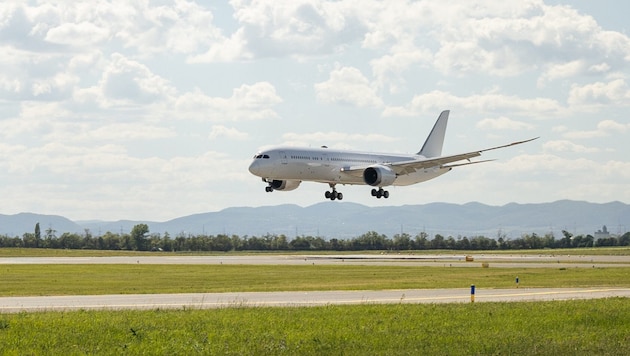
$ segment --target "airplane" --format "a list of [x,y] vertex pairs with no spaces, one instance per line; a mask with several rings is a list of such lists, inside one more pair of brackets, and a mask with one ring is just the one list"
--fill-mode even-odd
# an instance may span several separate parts
[[441,176],[455,167],[492,161],[492,160],[470,161],[471,158],[479,156],[484,152],[526,143],[534,140],[539,137],[495,147],[460,154],[441,156],[442,149],[450,110],[444,110],[439,116],[420,151],[414,154],[377,153],[330,149],[325,146],[317,148],[302,148],[287,146],[279,146],[257,152],[248,169],[254,175],[262,178],[263,182],[267,183],[266,192],[296,190],[303,181],[327,183],[331,190],[325,192],[325,199],[342,200],[344,195],[336,190],[336,185],[372,185],[371,195],[379,199],[389,197],[389,192],[382,188],[390,186],[406,186],[426,181]]

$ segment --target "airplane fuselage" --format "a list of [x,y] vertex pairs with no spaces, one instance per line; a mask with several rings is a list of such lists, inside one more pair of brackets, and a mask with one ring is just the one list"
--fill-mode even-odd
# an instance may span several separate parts
[[[281,146],[258,152],[249,168],[251,173],[266,180],[278,180],[309,181],[333,184],[345,184],[368,185],[362,175],[345,173],[353,167],[362,166],[384,166],[397,162],[403,162],[423,159],[425,157],[418,155],[409,155],[365,152],[342,150],[335,150],[327,148],[301,148]],[[397,175],[392,183],[387,185],[405,186],[425,181],[440,176],[451,169],[435,166],[404,175]]]

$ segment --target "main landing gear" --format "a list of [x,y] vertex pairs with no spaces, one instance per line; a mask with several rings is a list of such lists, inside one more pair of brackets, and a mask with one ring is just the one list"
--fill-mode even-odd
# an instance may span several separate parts
[[331,184],[330,185],[331,189],[332,187],[332,191],[326,191],[325,194],[326,199],[330,199],[331,201],[338,200],[342,200],[343,198],[343,194],[339,192],[336,191],[335,185]]
[[386,199],[389,197],[389,192],[380,188],[378,190],[376,189],[372,189],[371,194],[373,196],[379,199],[382,197]]

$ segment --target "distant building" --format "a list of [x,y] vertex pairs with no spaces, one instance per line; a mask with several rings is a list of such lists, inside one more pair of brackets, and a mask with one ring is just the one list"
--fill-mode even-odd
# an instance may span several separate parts
[[606,226],[604,225],[601,230],[596,231],[594,234],[594,238],[597,239],[601,238],[603,239],[608,238],[610,237],[610,233],[608,231]]

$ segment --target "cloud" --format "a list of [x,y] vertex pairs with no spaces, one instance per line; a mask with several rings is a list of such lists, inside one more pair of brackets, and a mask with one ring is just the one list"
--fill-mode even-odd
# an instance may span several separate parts
[[573,131],[568,131],[563,133],[563,137],[571,139],[588,139],[606,137],[612,134],[622,134],[629,130],[630,130],[630,124],[619,123],[613,120],[604,120],[599,122],[595,130]]
[[598,82],[581,86],[574,84],[571,88],[569,95],[568,102],[571,106],[580,107],[597,106],[614,104],[627,106],[630,101],[630,90],[625,80],[623,79],[616,79],[606,83],[602,82]]
[[375,59],[370,62],[373,74],[375,78],[379,88],[390,87],[390,92],[395,93],[399,91],[405,82],[403,73],[410,68],[413,64],[429,61],[432,55],[428,50],[412,49],[405,52],[401,51]]
[[478,122],[476,126],[481,129],[504,130],[530,130],[534,128],[534,126],[530,124],[510,119],[506,117],[500,117],[496,119],[487,118]]
[[173,114],[182,119],[190,119],[217,122],[228,121],[256,120],[274,118],[279,116],[272,108],[283,101],[281,97],[277,95],[275,88],[270,82],[260,82],[250,85],[244,84],[239,87],[234,89],[231,97],[226,98],[210,97],[198,90],[186,93],[174,99],[173,105],[176,111]]
[[312,143],[335,142],[341,142],[345,143],[350,142],[393,142],[399,139],[379,134],[350,134],[339,132],[323,132],[318,132],[301,134],[297,133],[287,133],[283,135],[283,139],[294,142]]
[[587,147],[582,145],[576,144],[570,141],[566,140],[555,140],[551,141],[548,141],[543,144],[543,150],[551,152],[564,152],[587,153],[596,153],[601,152],[601,149],[596,147]]
[[318,100],[326,103],[347,104],[359,107],[378,107],[383,105],[383,101],[376,93],[375,89],[371,86],[367,78],[357,69],[353,67],[341,67],[331,71],[328,81],[315,84],[315,88]]
[[573,77],[584,71],[586,65],[583,60],[576,60],[566,63],[551,63],[548,67],[546,71],[539,77],[538,82],[538,87],[544,87],[547,83],[555,80]]
[[176,90],[168,81],[152,73],[148,67],[136,61],[127,58],[119,53],[112,54],[110,65],[105,69],[100,85],[103,91],[104,98],[108,105],[115,105],[121,102],[123,103],[128,102],[147,103],[154,102],[175,94]]
[[59,44],[65,44],[75,46],[83,46],[88,45],[92,46],[107,39],[109,35],[108,29],[100,27],[92,23],[86,22],[82,22],[80,23],[65,23],[48,30],[44,38],[46,41]]
[[416,116],[422,113],[431,112],[436,112],[446,109],[462,108],[464,111],[487,112],[499,113],[504,112],[528,117],[543,118],[561,115],[565,110],[556,100],[542,97],[538,98],[528,99],[498,93],[478,94],[465,97],[457,96],[448,92],[436,90],[427,93],[414,96],[410,103],[404,106],[390,106],[385,108],[383,112],[383,116]]
[[350,10],[348,2],[335,2],[303,0],[265,0],[252,2],[237,0],[230,2],[234,9],[234,15],[236,19],[242,26],[239,30],[247,43],[247,48],[255,58],[285,56],[319,55],[334,52],[338,47],[360,39],[363,33],[361,22],[356,17]]
[[245,140],[249,138],[249,134],[241,132],[234,128],[230,128],[220,125],[213,125],[208,138],[211,139],[215,139],[224,137],[230,139],[237,140],[242,141],[240,140]]

